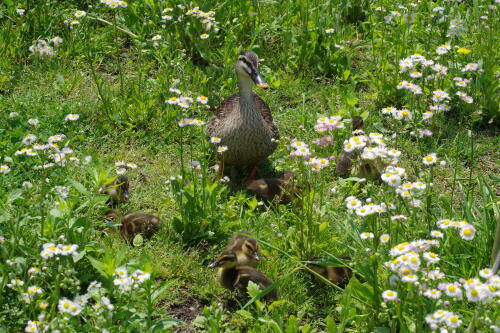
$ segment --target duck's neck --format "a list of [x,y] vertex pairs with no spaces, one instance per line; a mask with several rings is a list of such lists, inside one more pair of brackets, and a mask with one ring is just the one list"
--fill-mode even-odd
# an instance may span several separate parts
[[254,104],[253,98],[253,94],[252,90],[253,86],[253,82],[247,77],[243,77],[239,75],[238,76],[238,84],[240,99],[240,105],[244,104],[248,104],[249,106]]

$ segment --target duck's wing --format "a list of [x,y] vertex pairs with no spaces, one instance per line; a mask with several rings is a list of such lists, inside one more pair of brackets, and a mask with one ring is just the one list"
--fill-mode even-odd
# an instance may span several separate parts
[[254,93],[254,100],[259,111],[260,111],[261,115],[266,123],[270,129],[272,133],[272,137],[275,139],[279,139],[279,133],[278,129],[273,120],[271,112],[268,106],[258,95]]
[[234,94],[224,100],[221,104],[215,111],[215,114],[208,122],[206,130],[206,134],[207,138],[213,137],[215,132],[216,134],[218,128],[220,127],[220,123],[224,121],[231,112],[238,109],[239,103],[239,98],[240,98],[239,94]]

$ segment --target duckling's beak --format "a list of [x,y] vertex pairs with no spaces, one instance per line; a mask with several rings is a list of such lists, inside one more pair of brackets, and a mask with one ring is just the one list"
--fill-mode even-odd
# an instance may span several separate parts
[[219,263],[220,262],[216,261],[212,263],[207,267],[210,268],[215,268],[219,266]]
[[124,201],[128,201],[129,199],[129,195],[128,191],[124,191],[123,196]]
[[260,261],[260,257],[256,251],[255,250],[252,254],[252,256],[256,261]]
[[253,80],[257,87],[265,89],[269,88],[269,86],[265,81],[258,70],[259,69],[255,69],[251,72],[250,76],[252,80]]

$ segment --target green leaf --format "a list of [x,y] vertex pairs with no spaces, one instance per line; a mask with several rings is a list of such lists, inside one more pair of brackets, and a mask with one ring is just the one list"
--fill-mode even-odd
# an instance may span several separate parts
[[73,180],[69,180],[69,181],[76,190],[80,193],[84,195],[86,195],[88,194],[88,190],[86,189],[84,185],[79,182]]
[[151,298],[152,302],[156,302],[158,298],[166,292],[168,288],[175,284],[177,281],[178,280],[174,280],[170,281],[166,281],[152,292]]
[[[346,81],[347,81],[347,80],[349,77],[351,73],[350,70],[346,69],[348,70],[344,70],[343,73],[343,80]],[[349,102],[349,98],[348,100],[348,105],[353,106],[355,106],[356,103],[353,104],[355,105],[351,105]]]
[[58,208],[54,208],[50,210],[49,214],[54,217],[58,218],[62,218],[64,215],[64,211],[57,209]]
[[89,256],[87,257],[92,266],[102,275],[107,278],[108,278],[108,274],[104,271],[104,263],[92,257]]
[[183,321],[171,318],[167,318],[169,319],[162,319],[155,322],[152,326],[152,331],[154,332],[158,331],[163,332],[165,332],[165,330],[173,327],[178,324],[183,322]]
[[9,194],[7,199],[7,203],[10,203],[22,197],[22,193],[23,193],[22,189],[16,189],[12,191]]
[[346,101],[349,106],[354,107],[356,106],[359,100],[357,97],[356,97],[351,96],[346,98]]
[[389,333],[391,332],[390,328],[386,327],[378,327],[374,328],[373,332],[376,333]]
[[295,316],[291,315],[288,320],[287,322],[287,326],[285,332],[288,333],[294,333],[299,331],[299,327],[297,318]]
[[237,314],[242,316],[243,318],[247,319],[252,320],[254,319],[252,315],[249,311],[243,310],[239,310],[238,309]]
[[85,256],[86,252],[86,250],[82,250],[81,252],[80,250],[76,256],[73,256],[73,260],[75,263],[79,261]]
[[118,222],[108,222],[104,223],[104,226],[107,227],[117,227],[122,226],[122,223]]
[[251,296],[249,297],[255,298],[261,291],[261,290],[258,284],[254,283],[253,281],[249,281],[247,288],[248,294]]
[[133,244],[135,247],[139,247],[143,245],[144,241],[143,236],[141,234],[137,234],[134,238],[133,240]]
[[328,316],[326,319],[326,328],[328,333],[337,333],[337,327],[335,321],[332,317]]

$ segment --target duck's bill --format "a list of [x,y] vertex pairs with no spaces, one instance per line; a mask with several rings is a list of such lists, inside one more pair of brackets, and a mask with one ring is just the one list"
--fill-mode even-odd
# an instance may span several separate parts
[[253,260],[260,261],[260,257],[257,252],[253,252],[252,257],[255,259]]
[[219,263],[216,261],[212,263],[207,267],[210,268],[214,268],[218,267]]
[[269,88],[269,86],[259,72],[260,71],[254,70],[251,74],[251,79],[253,80],[257,87],[265,89]]

